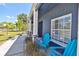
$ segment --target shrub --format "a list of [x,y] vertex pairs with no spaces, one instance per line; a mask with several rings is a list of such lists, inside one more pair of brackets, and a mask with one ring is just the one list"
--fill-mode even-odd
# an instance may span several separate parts
[[26,45],[26,54],[27,52],[29,56],[40,56],[45,55],[41,52],[40,51],[33,43],[31,38],[29,36],[28,39],[27,37],[25,41]]

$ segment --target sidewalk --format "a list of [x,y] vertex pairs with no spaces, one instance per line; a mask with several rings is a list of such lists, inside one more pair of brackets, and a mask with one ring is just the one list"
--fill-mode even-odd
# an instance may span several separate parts
[[0,47],[0,56],[4,56],[13,44],[17,39],[19,37],[17,36],[7,41],[2,45]]
[[25,47],[24,42],[24,41],[26,37],[26,35],[23,35],[19,37],[14,43],[6,54],[5,56],[25,56],[24,49],[24,45]]

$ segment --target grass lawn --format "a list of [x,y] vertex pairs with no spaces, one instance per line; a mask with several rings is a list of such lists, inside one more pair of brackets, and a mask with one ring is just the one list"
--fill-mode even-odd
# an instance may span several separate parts
[[0,30],[0,45],[6,41],[8,40],[6,39],[10,39],[8,38],[13,37],[21,33],[22,32],[8,32],[8,34],[7,36],[7,32],[1,32]]

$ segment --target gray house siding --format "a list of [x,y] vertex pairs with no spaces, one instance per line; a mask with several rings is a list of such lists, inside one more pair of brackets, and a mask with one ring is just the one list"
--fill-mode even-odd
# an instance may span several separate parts
[[[73,22],[72,27],[72,31],[71,29],[72,33],[71,34],[72,38],[77,38],[77,19],[78,21],[77,16],[78,18],[77,13],[77,4],[57,4],[59,5],[54,5],[56,6],[44,14],[42,15],[41,16],[40,18],[39,16],[39,21],[43,21],[43,27],[42,31],[43,29],[43,34],[47,32],[49,32],[50,34],[51,30],[51,19],[53,19],[57,17],[62,16],[67,14],[72,13],[72,24]],[[42,11],[43,10],[39,10],[41,11],[43,12],[44,10]],[[45,10],[47,9],[43,8],[45,9]],[[38,14],[40,15],[40,13]],[[48,6],[48,8],[49,8],[49,7]],[[75,27],[75,28],[74,29],[74,27]]]
[[78,29],[78,4],[76,4],[73,6],[72,19],[72,24],[71,35],[72,40],[73,39],[77,39]]
[[[58,4],[59,3],[55,4],[57,3],[44,3],[46,4],[42,3],[39,9],[39,15],[40,13],[39,18],[42,17],[42,16],[53,8],[57,6]],[[42,11],[41,12],[41,10],[42,10]]]

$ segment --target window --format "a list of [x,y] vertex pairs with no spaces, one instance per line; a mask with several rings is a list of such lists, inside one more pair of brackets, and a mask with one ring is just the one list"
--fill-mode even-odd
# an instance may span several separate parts
[[68,43],[68,42],[71,38],[71,25],[72,15],[71,14],[67,14],[67,15],[62,16],[51,20],[51,35],[52,39],[57,40],[61,42]]

